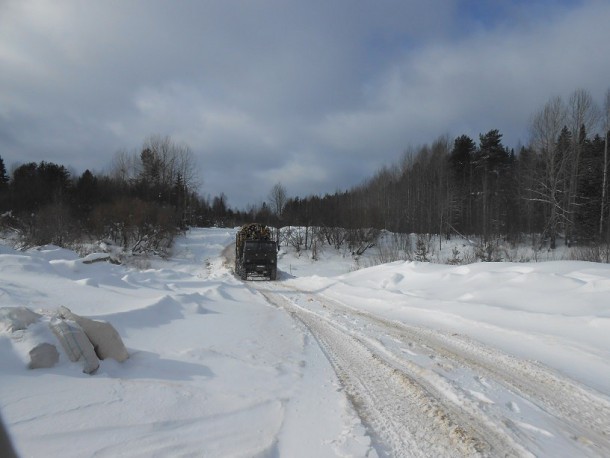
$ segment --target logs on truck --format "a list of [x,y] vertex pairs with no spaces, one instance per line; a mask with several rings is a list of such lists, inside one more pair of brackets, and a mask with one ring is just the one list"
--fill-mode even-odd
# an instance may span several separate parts
[[276,280],[277,276],[277,246],[275,241],[271,240],[271,231],[267,226],[256,223],[251,223],[241,227],[236,236],[235,249],[235,273],[243,280],[258,278],[261,279]]

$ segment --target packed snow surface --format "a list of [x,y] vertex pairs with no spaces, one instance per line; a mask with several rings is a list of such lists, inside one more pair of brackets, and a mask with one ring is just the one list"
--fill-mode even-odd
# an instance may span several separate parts
[[[351,257],[326,247],[316,262],[283,247],[279,257],[280,278],[277,282],[241,281],[233,275],[230,253],[235,230],[195,228],[176,242],[172,258],[141,269],[81,259],[74,252],[51,246],[20,252],[0,245],[0,307],[26,307],[42,317],[22,331],[0,326],[0,410],[18,451],[23,457],[210,456],[226,457],[501,456],[610,456],[610,266],[583,262],[491,263],[451,266],[402,261],[354,271]],[[85,317],[108,321],[118,330],[131,356],[123,363],[104,359],[94,375],[83,374],[81,362],[70,362],[45,325],[61,305]],[[27,351],[43,339],[58,346],[59,364],[47,369],[27,369]]]

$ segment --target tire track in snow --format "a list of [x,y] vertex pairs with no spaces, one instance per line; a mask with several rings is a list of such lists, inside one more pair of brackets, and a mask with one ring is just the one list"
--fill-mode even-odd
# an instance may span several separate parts
[[372,433],[381,452],[393,456],[429,457],[434,456],[529,456],[528,452],[519,445],[508,432],[487,421],[475,411],[459,409],[444,399],[444,395],[429,384],[420,376],[415,376],[374,345],[368,338],[355,335],[339,323],[300,306],[282,293],[282,287],[266,284],[253,286],[270,302],[287,310],[307,327],[319,343],[335,370],[355,408]]
[[[344,333],[335,329],[313,316],[297,313],[298,319],[305,324],[320,344],[335,370],[342,384],[362,419],[382,441],[381,446],[392,456],[442,456],[452,447],[460,448],[464,454],[474,454],[476,450],[473,443],[466,441],[459,443],[461,438],[459,432],[419,387],[401,373],[389,367],[377,358],[361,343],[347,338]],[[448,431],[448,436],[439,437],[438,431]],[[418,421],[417,416],[425,414],[425,422]],[[425,405],[424,411],[419,410]]]
[[[483,388],[489,387],[486,380],[537,410],[541,418],[553,426],[560,437],[554,439],[554,448],[566,446],[579,456],[610,456],[610,403],[606,397],[536,362],[519,359],[460,335],[407,325],[403,323],[386,319],[355,309],[321,294],[290,288],[283,284],[256,286],[272,302],[287,309],[307,325],[325,350],[347,391],[365,392],[369,383],[375,386],[375,381],[361,381],[350,386],[349,363],[339,364],[333,350],[339,344],[336,339],[331,342],[325,336],[330,332],[316,321],[327,324],[327,328],[343,334],[364,347],[371,358],[394,370],[388,380],[399,374],[401,378],[421,387],[428,396],[431,405],[438,407],[450,420],[448,432],[455,425],[480,442],[474,447],[475,453],[512,456],[544,452],[537,437],[552,438],[553,434],[518,420],[519,406],[513,401],[497,405],[485,398],[485,394],[464,387],[461,382],[449,380],[438,372],[420,366],[408,358],[411,351],[407,348],[416,348],[421,355],[437,362],[445,371],[460,368],[467,370]],[[357,396],[352,401],[382,443],[391,443],[392,439],[377,431],[378,426],[366,418],[367,412],[360,406],[356,405],[359,400]],[[297,303],[319,302],[322,308],[316,312]],[[399,345],[387,346],[387,339],[394,340]],[[407,455],[417,456],[411,449]]]
[[[481,344],[461,335],[444,333],[434,330],[410,326],[403,323],[384,319],[362,311],[356,310],[321,295],[317,297],[327,304],[363,319],[368,322],[369,327],[378,327],[390,336],[401,341],[415,342],[422,348],[427,348],[431,357],[442,357],[456,365],[469,367],[503,385],[559,420],[565,435],[584,446],[595,456],[608,456],[610,449],[610,403],[606,398],[555,372],[537,363],[516,358]],[[514,427],[509,420],[503,420],[510,429]]]

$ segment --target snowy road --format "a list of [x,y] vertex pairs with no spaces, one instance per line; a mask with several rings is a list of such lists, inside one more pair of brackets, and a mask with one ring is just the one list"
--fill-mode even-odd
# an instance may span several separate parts
[[284,283],[252,282],[252,287],[257,290],[271,303],[284,309],[305,325],[325,352],[354,407],[367,427],[378,452],[390,456],[535,456],[557,449],[561,456],[607,456],[610,451],[610,404],[606,398],[537,363],[516,358],[457,334],[440,332],[384,319],[330,299],[319,292],[298,290]]
[[[233,229],[194,229],[176,241],[172,258],[138,268],[101,262],[88,263],[73,252],[49,245],[21,252],[0,245],[0,309],[25,306],[41,314],[40,322],[14,332],[0,322],[0,411],[21,456],[228,457],[460,457],[483,456],[610,457],[610,266],[579,262],[519,263],[482,263],[459,266],[398,262],[355,270],[352,257],[334,249],[321,252],[317,261],[283,247],[279,254],[280,281],[241,281],[231,272]],[[46,327],[60,305],[81,315],[110,322],[119,331],[131,355],[125,363],[104,359],[95,375],[82,374],[82,362],[72,362],[62,351],[54,368],[27,370],[28,352],[41,339],[57,343]]]

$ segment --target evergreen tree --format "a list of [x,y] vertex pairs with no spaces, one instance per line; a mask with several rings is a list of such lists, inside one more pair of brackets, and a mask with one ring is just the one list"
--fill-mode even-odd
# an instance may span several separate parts
[[0,189],[6,185],[8,183],[9,179],[6,169],[5,164],[1,156],[0,159]]
[[101,202],[98,182],[98,178],[96,177],[87,169],[77,180],[74,190],[74,201],[75,209],[79,217],[86,218],[96,205]]
[[13,173],[11,184],[11,192],[12,208],[17,212],[26,211],[30,211],[36,208],[38,203],[39,187],[37,176],[37,164],[32,162],[18,167]]
[[538,198],[538,176],[540,176],[543,163],[533,149],[522,146],[516,158],[515,171],[515,179],[517,183],[517,197],[521,209],[516,218],[518,225],[520,231],[532,235],[542,232],[544,226],[543,205]]
[[9,203],[8,188],[9,177],[8,177],[3,159],[0,156],[0,211],[4,211],[9,209],[10,205]]
[[472,233],[473,229],[472,223],[473,187],[473,170],[476,151],[476,145],[474,141],[465,134],[455,139],[453,148],[449,156],[450,175],[452,195],[451,203],[452,201],[451,223],[455,229],[463,233]]
[[599,228],[599,213],[601,204],[603,180],[603,162],[604,140],[598,135],[591,141],[585,141],[582,150],[581,169],[577,186],[578,192],[576,210],[574,217],[574,237],[576,242],[580,244],[592,242],[598,238]]
[[479,149],[476,155],[475,168],[479,185],[479,206],[480,230],[486,240],[493,232],[500,235],[505,228],[505,205],[506,192],[502,187],[509,164],[509,153],[502,144],[502,135],[496,128],[486,133],[480,135]]
[[39,164],[33,163],[24,164],[15,170],[11,184],[11,192],[13,207],[16,212],[37,210],[48,204],[53,203],[58,204],[67,200],[70,184],[70,174],[64,166],[43,161]]

